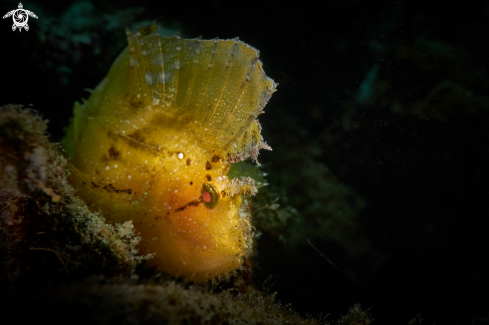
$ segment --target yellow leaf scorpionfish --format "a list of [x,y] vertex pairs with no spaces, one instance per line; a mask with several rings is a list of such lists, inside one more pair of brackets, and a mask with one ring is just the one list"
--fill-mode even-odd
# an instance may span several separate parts
[[253,195],[256,191],[252,178],[230,179],[226,176],[232,164],[250,158],[256,161],[259,149],[271,149],[262,139],[258,118],[277,85],[266,76],[258,59],[258,51],[236,39],[222,40],[182,39],[178,36],[160,37],[154,24],[140,29],[136,34],[127,31],[128,44],[113,64],[107,76],[94,90],[88,100],[74,105],[74,116],[63,143],[74,164],[71,181],[78,190],[79,196],[103,212],[108,221],[121,223],[132,220],[141,237],[138,247],[142,254],[156,254],[148,263],[171,275],[201,281],[213,278],[239,268],[249,248],[251,228],[249,218],[240,216],[241,195]]

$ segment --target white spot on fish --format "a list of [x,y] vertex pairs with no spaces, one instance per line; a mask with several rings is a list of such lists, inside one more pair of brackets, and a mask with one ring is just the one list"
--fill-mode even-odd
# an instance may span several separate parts
[[163,84],[164,82],[164,75],[163,71],[162,71],[158,73],[158,78],[157,76],[158,82]]
[[154,80],[153,81],[153,76],[151,72],[149,71],[148,71],[145,73],[145,77],[147,84],[151,86],[152,85]]

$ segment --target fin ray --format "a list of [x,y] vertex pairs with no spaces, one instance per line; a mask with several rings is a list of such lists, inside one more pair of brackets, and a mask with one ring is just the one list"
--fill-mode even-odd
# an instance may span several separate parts
[[[256,160],[257,149],[270,148],[264,143],[260,133],[261,127],[257,119],[271,95],[275,90],[276,85],[263,71],[257,50],[237,39],[225,40],[203,40],[197,39],[181,40],[179,36],[160,37],[154,24],[145,28],[140,28],[138,33],[134,34],[127,30],[128,46],[114,63],[106,78],[97,87],[88,102],[82,107],[76,107],[79,116],[75,116],[74,129],[84,128],[87,123],[102,123],[115,133],[129,136],[135,132],[150,134],[153,140],[165,138],[166,129],[184,129],[207,148],[231,162],[239,161],[250,156]],[[115,106],[119,107],[116,119],[113,112],[110,108]]]

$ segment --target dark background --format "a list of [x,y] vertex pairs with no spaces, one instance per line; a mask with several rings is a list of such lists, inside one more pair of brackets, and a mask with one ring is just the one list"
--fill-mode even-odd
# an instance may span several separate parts
[[[282,230],[264,234],[257,243],[254,279],[256,286],[278,293],[277,299],[292,306],[302,314],[331,313],[335,318],[357,303],[371,310],[378,324],[405,324],[419,313],[426,323],[483,324],[489,317],[489,275],[488,163],[489,79],[487,75],[489,23],[489,3],[484,1],[325,1],[315,5],[299,2],[287,4],[282,1],[228,2],[206,1],[105,1],[71,7],[74,2],[59,4],[23,2],[25,8],[36,13],[40,19],[29,18],[30,31],[11,32],[12,19],[2,20],[0,25],[1,91],[0,104],[12,103],[30,105],[50,120],[49,131],[54,141],[59,141],[70,118],[73,102],[87,96],[84,88],[93,88],[105,75],[116,56],[126,45],[123,27],[157,19],[162,25],[181,32],[185,37],[222,38],[236,37],[258,49],[267,75],[280,84],[261,118],[264,137],[275,150],[261,154],[271,191],[279,194],[281,207],[289,207],[292,215]],[[2,13],[17,8],[17,1],[1,1]],[[347,186],[346,194],[324,194],[339,184]],[[307,238],[342,271],[335,268],[306,242]],[[322,227],[325,220],[336,220],[335,228]],[[342,225],[341,213],[349,215]]]

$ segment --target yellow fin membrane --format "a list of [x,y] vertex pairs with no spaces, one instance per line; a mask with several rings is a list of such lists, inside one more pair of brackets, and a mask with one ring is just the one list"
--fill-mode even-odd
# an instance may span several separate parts
[[167,38],[159,36],[154,24],[134,34],[127,31],[129,45],[117,58],[105,79],[99,84],[85,103],[75,103],[73,120],[62,142],[72,159],[73,169],[71,180],[78,189],[81,197],[103,211],[108,220],[120,223],[132,220],[142,239],[138,247],[142,254],[154,253],[156,257],[148,262],[169,274],[200,281],[222,275],[239,267],[248,249],[250,226],[249,220],[238,215],[242,195],[253,195],[256,191],[253,180],[231,180],[226,176],[231,164],[250,157],[256,161],[259,149],[271,149],[262,139],[257,118],[275,90],[276,84],[265,75],[255,49],[237,40],[215,40],[181,39],[177,36]]

